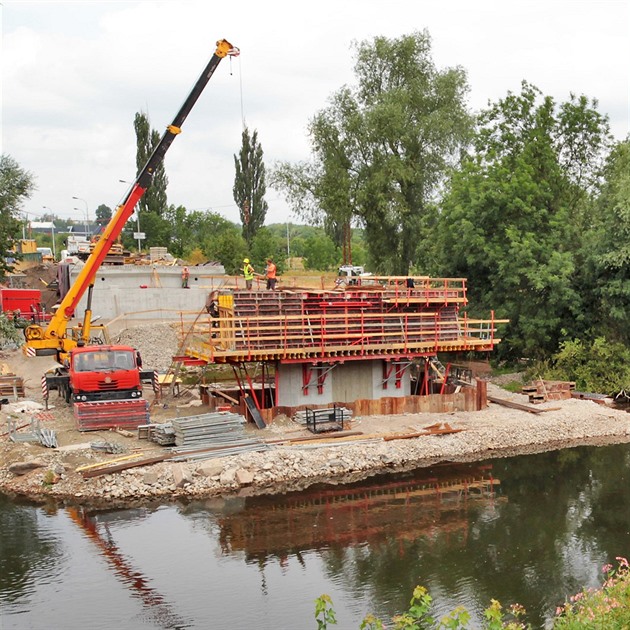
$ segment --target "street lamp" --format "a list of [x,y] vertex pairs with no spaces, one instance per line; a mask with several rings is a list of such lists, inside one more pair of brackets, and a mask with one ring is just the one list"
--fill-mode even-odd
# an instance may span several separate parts
[[85,205],[85,219],[86,217],[85,229],[86,237],[88,236],[89,214],[87,201],[83,199],[73,195],[72,199],[82,201]]
[[[139,209],[137,204],[134,209],[136,216],[136,230],[137,242],[138,254],[141,254],[141,240],[140,236],[141,234],[140,230],[139,215]],[[131,185],[131,183],[125,180],[119,179],[120,183]]]
[[[54,223],[54,219],[51,223],[52,248],[53,255],[53,259],[56,260],[56,247],[55,242]],[[53,218],[55,214],[53,210],[48,207],[44,206],[43,205],[43,209],[49,210],[53,214]]]
[[72,209],[83,214],[85,220],[84,225],[84,230],[86,239],[88,239],[88,216],[85,210],[75,207]]
[[288,221],[286,224],[287,244],[287,264],[290,269],[290,224]]

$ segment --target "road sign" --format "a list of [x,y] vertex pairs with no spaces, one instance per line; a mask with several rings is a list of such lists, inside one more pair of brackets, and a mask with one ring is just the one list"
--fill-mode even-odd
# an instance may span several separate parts
[[145,233],[143,232],[134,232],[133,235],[134,240],[144,240],[146,237]]

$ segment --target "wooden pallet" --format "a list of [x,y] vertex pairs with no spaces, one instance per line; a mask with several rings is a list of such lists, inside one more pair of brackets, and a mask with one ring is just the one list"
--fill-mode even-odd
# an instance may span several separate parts
[[25,397],[24,384],[23,379],[14,374],[4,374],[0,376],[0,396],[4,397],[9,396],[13,396],[16,401],[20,397]]

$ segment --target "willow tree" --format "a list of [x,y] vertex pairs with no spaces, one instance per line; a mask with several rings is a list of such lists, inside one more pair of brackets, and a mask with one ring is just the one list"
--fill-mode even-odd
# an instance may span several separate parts
[[13,266],[7,262],[4,254],[10,250],[14,243],[14,239],[19,238],[21,225],[19,215],[23,202],[30,198],[35,188],[34,176],[29,172],[22,169],[16,161],[8,155],[4,154],[0,156],[0,251],[4,255],[0,255],[0,278],[4,276],[4,272],[10,272]]
[[310,163],[280,164],[274,173],[273,185],[284,192],[295,213],[307,219],[315,219],[329,228],[341,228],[353,220],[364,226],[370,258],[376,271],[406,275],[422,249],[422,243],[431,238],[429,224],[434,215],[432,203],[450,166],[456,162],[470,135],[472,121],[464,103],[468,88],[465,71],[459,67],[438,70],[432,60],[430,35],[424,31],[394,39],[381,37],[355,44],[356,60],[354,69],[357,86],[342,88],[331,97],[329,106],[317,113],[308,126],[313,158]]
[[268,208],[268,204],[264,198],[266,191],[266,173],[263,158],[263,151],[258,139],[257,130],[250,135],[249,130],[245,127],[242,133],[242,145],[238,156],[234,155],[235,177],[233,188],[233,196],[240,213],[243,237],[250,247],[258,230],[263,226]]
[[520,93],[510,93],[481,112],[473,152],[466,158],[447,186],[441,209],[436,251],[443,276],[468,277],[470,303],[486,312],[496,308],[498,316],[510,319],[498,352],[518,357],[543,358],[555,352],[562,341],[584,335],[593,324],[592,309],[594,276],[584,263],[596,220],[593,203],[609,141],[608,119],[597,111],[597,103],[581,96],[559,104],[531,84],[523,81]]
[[595,216],[599,217],[599,224],[593,239],[592,256],[592,265],[596,279],[594,297],[592,304],[597,310],[597,329],[609,339],[622,342],[630,347],[630,136],[625,141],[617,143],[611,152],[604,170],[604,183],[597,201]]

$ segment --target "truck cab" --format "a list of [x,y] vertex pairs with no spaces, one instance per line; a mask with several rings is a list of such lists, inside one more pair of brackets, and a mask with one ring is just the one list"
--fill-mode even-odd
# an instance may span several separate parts
[[139,353],[131,347],[114,345],[75,347],[69,354],[67,371],[69,379],[69,394],[73,402],[102,401],[141,398],[142,394]]
[[338,276],[335,285],[340,286],[345,284],[350,285],[361,285],[361,278],[368,278],[372,276],[371,272],[366,273],[363,266],[348,265],[344,265],[338,268]]

